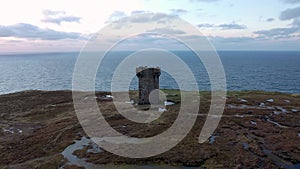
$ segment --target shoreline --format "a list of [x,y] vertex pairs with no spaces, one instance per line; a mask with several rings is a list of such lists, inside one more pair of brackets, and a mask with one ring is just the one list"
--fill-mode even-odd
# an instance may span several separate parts
[[[48,90],[32,89],[28,89],[30,90],[25,90],[15,91],[4,93],[0,93],[0,96],[16,94],[20,93],[33,92],[73,92],[71,89]],[[297,96],[299,95],[300,97],[300,93],[294,93],[278,91],[274,91],[260,90],[226,90],[226,93],[232,93],[239,92],[243,93],[246,92],[263,93],[281,94],[289,94]],[[111,91],[99,91],[95,90],[97,91],[74,91],[74,92],[83,92],[89,93],[93,92],[98,93],[111,93]],[[166,91],[179,91],[179,89],[168,89],[164,88],[159,90]],[[210,92],[212,91],[206,90],[199,90],[200,94],[202,92]],[[115,93],[120,92],[129,92],[127,91],[118,91]],[[137,90],[128,90],[131,91],[139,91]]]

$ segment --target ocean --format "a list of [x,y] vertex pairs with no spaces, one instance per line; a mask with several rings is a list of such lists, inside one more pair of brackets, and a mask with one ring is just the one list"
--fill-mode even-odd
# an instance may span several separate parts
[[[218,51],[219,55],[225,71],[227,84],[227,90],[233,91],[248,90],[255,90],[272,91],[290,93],[300,93],[300,51]],[[72,76],[78,53],[46,53],[26,54],[0,55],[0,94],[3,94],[27,90],[68,90],[72,89]],[[110,52],[100,67],[97,76],[95,84],[96,88],[95,90],[104,91],[110,90],[110,86],[111,78],[116,67],[123,58],[132,52]],[[197,59],[192,52],[184,51],[174,51],[174,53],[185,61],[194,74],[197,81],[198,86],[200,90],[210,90],[210,83],[206,71],[201,63],[196,62]],[[160,80],[160,88],[169,89],[178,88],[177,84],[171,76],[163,71]],[[137,78],[133,77],[129,89],[137,89]]]

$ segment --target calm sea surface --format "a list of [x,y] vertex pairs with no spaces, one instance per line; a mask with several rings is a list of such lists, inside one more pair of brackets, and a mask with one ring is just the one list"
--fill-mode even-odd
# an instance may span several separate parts
[[[300,93],[300,52],[256,51],[220,51],[219,55],[225,69],[228,90],[256,90],[275,91],[291,93]],[[7,55],[0,55],[0,94],[10,93],[18,91],[37,89],[42,90],[55,90],[72,89],[72,82],[73,70],[79,53],[48,53],[46,54],[29,54]],[[110,81],[115,69],[123,58],[127,56],[131,52],[111,52],[105,59],[99,69],[96,81],[96,90],[100,90],[105,91],[110,90]],[[198,85],[200,90],[210,90],[210,85],[207,74],[203,66],[191,52],[173,52],[185,61],[195,75]],[[176,83],[167,73],[163,72],[160,78],[160,88],[178,88]],[[137,79],[133,78],[130,89],[137,89]]]

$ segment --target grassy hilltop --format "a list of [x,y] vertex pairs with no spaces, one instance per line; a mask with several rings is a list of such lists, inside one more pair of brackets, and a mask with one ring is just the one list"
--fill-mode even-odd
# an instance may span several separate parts
[[[94,152],[88,151],[93,148],[91,143],[73,152],[77,159],[84,159],[90,163],[103,167],[115,164],[124,168],[129,164],[148,165],[195,166],[201,168],[276,168],[300,167],[300,95],[258,91],[241,91],[237,92],[228,92],[225,110],[219,126],[209,140],[202,144],[198,144],[198,136],[205,121],[210,104],[210,92],[200,92],[201,98],[201,105],[195,125],[186,138],[170,151],[154,157],[142,159],[131,159],[118,156],[105,151]],[[80,168],[80,166],[70,163],[62,154],[66,147],[86,136],[79,123],[74,110],[71,91],[24,91],[0,96],[0,168],[58,168],[62,166],[66,168]],[[180,90],[164,90],[169,101],[174,101],[174,105],[167,106],[165,111],[160,118],[148,124],[137,124],[126,119],[116,112],[111,99],[107,98],[108,92],[96,92],[99,106],[110,125],[118,131],[129,136],[138,137],[147,137],[156,135],[169,128],[177,117],[180,101]],[[137,91],[129,91],[132,99],[136,99]]]

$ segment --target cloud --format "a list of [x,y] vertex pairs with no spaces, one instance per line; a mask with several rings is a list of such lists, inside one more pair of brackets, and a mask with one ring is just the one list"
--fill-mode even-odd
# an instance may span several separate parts
[[196,2],[204,2],[208,3],[220,1],[222,0],[191,0],[189,1]]
[[[106,22],[113,22],[118,20],[123,17],[124,17],[128,16],[124,13],[126,12],[120,11],[114,11],[108,18]],[[136,11],[134,12],[138,12],[140,11]]]
[[279,20],[288,20],[300,17],[300,7],[295,8],[289,9],[288,9],[282,12],[281,13],[279,18],[281,19]]
[[125,12],[121,11],[114,11],[108,18],[106,22],[107,23],[119,23],[121,24],[122,22],[125,23],[129,22],[134,23],[144,23],[148,22],[153,21],[153,19],[159,20],[161,18],[166,16],[166,14],[162,14],[158,13],[154,15],[151,15],[154,17],[150,17],[152,16],[148,14],[153,14],[152,12],[143,10],[133,10],[130,15],[127,15]]
[[160,13],[156,13],[152,15],[144,15],[134,16],[129,18],[131,22],[135,23],[148,22],[163,22],[169,19],[173,19],[175,17],[173,16],[168,15],[166,14]]
[[[300,29],[300,7],[296,7],[298,8],[287,9],[281,12],[279,19],[282,20],[293,20],[293,21],[290,27],[280,28],[275,28],[267,30],[262,30],[254,32],[252,33],[259,35],[260,38],[277,39],[297,38],[299,37]],[[288,1],[291,3],[297,1]]]
[[244,29],[248,28],[244,25],[241,25],[233,23],[229,24],[222,24],[217,27],[219,27],[224,30],[235,29]]
[[113,22],[115,24],[119,24],[121,26],[122,24],[131,23],[149,23],[151,22],[164,23],[168,22],[168,20],[176,18],[176,16],[172,15],[170,15],[162,13],[152,13],[148,12],[150,13],[144,13],[136,15],[132,15],[128,17],[125,17]]
[[152,48],[156,48],[168,50],[185,50],[186,48],[182,43],[176,40],[163,35],[158,35],[154,33],[143,33],[145,34],[140,34],[136,36],[126,39],[117,45],[115,46],[113,50],[132,50],[130,51],[139,50]]
[[268,22],[272,22],[276,20],[273,18],[269,18],[265,20]]
[[0,24],[0,37],[13,37],[22,38],[33,39],[52,40],[71,39],[76,39],[80,38],[81,34],[79,33],[69,32],[65,32],[57,31],[50,29],[43,29],[33,25],[24,23],[18,23],[18,24],[6,26],[1,26]]
[[43,11],[43,13],[45,18],[40,21],[48,23],[53,23],[59,25],[63,22],[75,22],[79,23],[81,18],[76,16],[71,16],[65,15],[67,14],[63,11],[58,11],[47,10]]
[[196,25],[200,28],[219,28],[223,30],[227,30],[238,29],[246,29],[247,27],[248,26],[244,25],[237,24],[233,22],[234,23],[227,24],[223,24],[217,25],[205,23]]
[[210,40],[217,50],[282,50],[298,50],[299,48],[300,39],[299,38],[289,39],[279,39],[281,40],[275,39],[271,39],[256,37],[222,37],[219,36],[215,37],[209,37]]
[[282,0],[283,2],[293,4],[300,3],[300,0]]
[[241,43],[250,42],[256,40],[255,38],[249,37],[227,37],[215,36],[211,36],[207,38],[216,43]]
[[296,27],[300,27],[300,18],[296,18],[296,20],[295,18],[293,22],[292,25]]
[[188,13],[188,11],[184,9],[170,9],[171,14],[175,15],[179,15],[177,16],[182,15]]
[[186,40],[192,40],[190,41],[201,38],[206,38],[211,41],[215,43],[220,43],[218,44],[225,43],[240,43],[253,42],[253,41],[258,39],[255,38],[246,36],[244,37],[231,37],[215,36],[208,36],[204,37],[206,36],[191,35],[187,35],[185,36],[181,36]]
[[50,16],[61,15],[65,15],[65,12],[63,11],[56,11],[48,10],[44,10],[43,12],[44,16]]
[[148,13],[152,13],[149,11],[139,10],[135,10],[131,12],[131,15],[141,14]]
[[185,33],[184,31],[170,28],[155,28],[157,29],[148,30],[148,32],[158,33],[165,34],[185,34]]
[[196,25],[200,28],[212,28],[217,26],[213,24],[204,23],[202,24],[201,24]]
[[268,30],[262,30],[254,32],[254,34],[256,34],[262,37],[263,38],[269,38],[278,39],[294,37],[295,36],[294,34],[299,32],[300,30],[300,28],[296,27],[292,27],[288,28],[276,28]]
[[[112,20],[110,16],[106,22],[107,23],[111,23],[112,30],[113,29],[120,29],[125,28],[133,24],[140,24],[145,23],[150,24],[148,23],[157,24],[166,24],[170,23],[174,21],[174,19],[178,19],[178,16],[176,15],[172,15],[161,13],[155,13],[148,11],[132,11],[131,15],[126,15],[123,17],[117,18]],[[124,16],[122,15],[126,13],[120,11],[120,12],[114,14],[113,16]]]
[[[207,38],[210,40],[217,50],[293,50],[298,49],[299,39],[274,40],[266,38],[258,37],[245,36],[235,37],[211,36],[206,37],[197,35],[184,34],[180,35],[181,39],[185,42],[196,43],[199,38]],[[141,34],[137,36],[127,39],[117,46],[114,50],[138,50],[150,48],[157,48],[169,50],[190,50],[185,46],[181,43],[173,39],[170,39],[164,36],[160,36],[153,34]]]
[[65,17],[53,18],[48,18],[41,20],[44,22],[52,23],[60,25],[62,22],[75,22],[79,23],[80,19],[80,17],[72,16],[63,16]]

